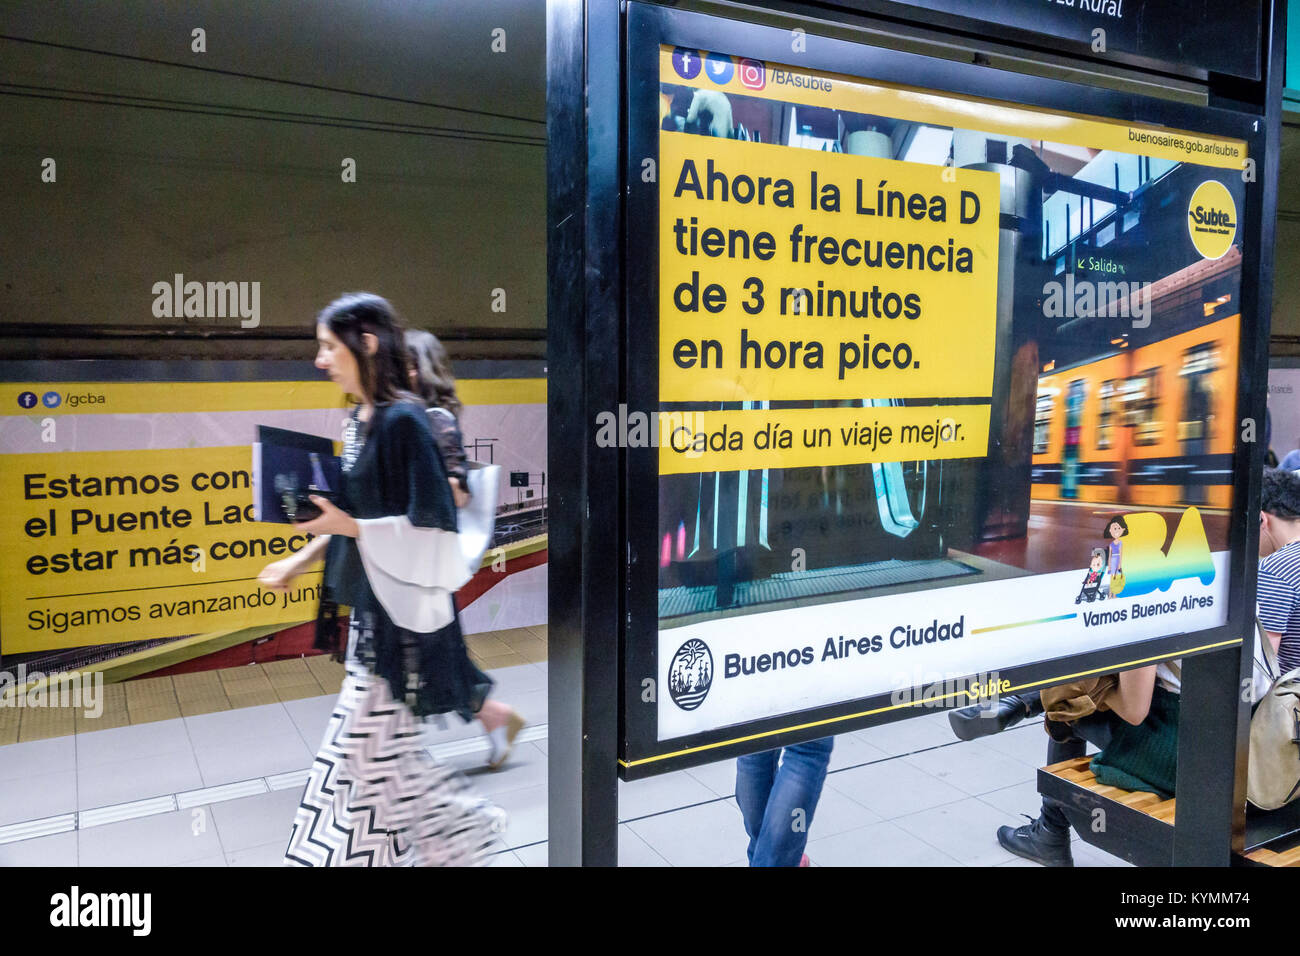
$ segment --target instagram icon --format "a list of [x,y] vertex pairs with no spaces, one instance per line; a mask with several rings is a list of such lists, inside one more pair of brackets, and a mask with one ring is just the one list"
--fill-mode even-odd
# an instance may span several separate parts
[[749,89],[760,90],[765,87],[765,64],[761,61],[741,57],[738,62],[739,79],[742,86]]

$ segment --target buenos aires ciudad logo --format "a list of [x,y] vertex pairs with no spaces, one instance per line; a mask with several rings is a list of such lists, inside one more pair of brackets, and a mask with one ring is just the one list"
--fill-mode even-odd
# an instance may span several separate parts
[[671,700],[682,709],[689,711],[699,707],[707,695],[713,679],[713,659],[708,646],[700,639],[691,639],[681,646],[674,655],[669,666],[668,683]]

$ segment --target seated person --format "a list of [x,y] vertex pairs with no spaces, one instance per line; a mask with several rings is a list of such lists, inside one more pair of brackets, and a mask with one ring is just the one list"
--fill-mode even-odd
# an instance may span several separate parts
[[1260,562],[1257,589],[1259,619],[1277,654],[1279,675],[1300,667],[1300,476],[1288,471],[1266,470],[1262,481],[1259,547]]
[[[1102,750],[1093,761],[1092,770],[1100,783],[1132,790],[1143,790],[1173,796],[1177,750],[1178,696],[1181,688],[1180,661],[1175,660],[1119,673],[1117,686],[1103,697],[1094,713],[1067,723],[1048,723],[1053,734],[1048,744],[1046,766],[1085,755],[1088,742]],[[1001,826],[996,834],[1000,845],[1014,854],[1048,866],[1073,866],[1069,823],[1060,805],[1044,797],[1039,817],[1020,827]]]
[[[1097,684],[1095,710],[1077,719],[1048,722],[1047,766],[1084,755],[1090,742],[1102,751],[1094,760],[1092,769],[1100,782],[1126,789],[1146,790],[1172,796],[1176,768],[1178,697],[1181,687],[1180,662],[1175,660],[1132,670],[1091,683]],[[1002,826],[997,833],[998,842],[1012,853],[1047,866],[1072,867],[1070,825],[1060,805],[1044,797],[1040,815],[1021,827]],[[978,706],[950,712],[950,720],[959,737],[969,740],[1013,725],[1044,710],[1040,692],[1003,697],[990,717],[982,717]]]

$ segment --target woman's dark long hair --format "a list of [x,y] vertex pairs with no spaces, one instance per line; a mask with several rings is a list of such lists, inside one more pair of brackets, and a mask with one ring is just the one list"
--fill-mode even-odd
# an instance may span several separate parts
[[[382,297],[370,293],[358,292],[343,295],[324,308],[317,317],[317,323],[326,325],[357,360],[363,397],[376,404],[385,404],[403,400],[419,402],[419,398],[410,391],[402,323],[392,305]],[[374,334],[379,344],[374,355],[368,355],[363,338],[364,333]]]
[[[317,315],[317,323],[325,325],[353,355],[357,363],[363,400],[368,399],[376,405],[407,401],[423,404],[408,388],[407,358],[401,321],[392,305],[382,297],[369,293],[346,293],[329,304]],[[338,604],[328,582],[323,589],[319,606],[314,643],[315,648],[332,652],[335,660],[342,663],[346,643],[338,615]],[[367,332],[376,336],[377,348],[373,355],[368,354],[363,337]]]
[[427,405],[441,407],[458,419],[463,405],[457,397],[454,375],[445,349],[437,338],[430,332],[412,329],[405,332],[405,341],[409,359],[416,369],[417,389]]

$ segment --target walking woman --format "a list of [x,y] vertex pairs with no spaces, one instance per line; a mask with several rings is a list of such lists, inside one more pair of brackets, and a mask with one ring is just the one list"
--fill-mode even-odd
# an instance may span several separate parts
[[[455,382],[445,350],[434,334],[421,330],[406,330],[409,383],[427,404],[431,430],[444,462],[457,507],[464,507],[470,498],[465,466],[466,456],[458,420],[462,406],[456,394]],[[466,723],[478,718],[489,740],[488,766],[494,770],[500,769],[508,758],[515,739],[526,722],[510,705],[487,698],[493,682],[473,665],[465,648],[458,618],[455,623],[455,641],[448,646],[448,667],[465,676],[463,682],[469,692],[462,700],[445,702],[446,710],[454,710]]]
[[445,685],[458,676],[445,672],[447,639],[456,623],[451,594],[469,578],[457,541],[455,511],[445,469],[430,432],[423,404],[407,389],[405,351],[400,324],[386,299],[360,292],[333,301],[317,318],[318,365],[343,392],[359,400],[345,430],[342,460],[344,474],[337,504],[313,495],[321,515],[296,527],[318,536],[296,554],[266,566],[258,580],[272,590],[286,590],[296,576],[325,554],[325,574],[316,645],[338,650],[337,605],[352,607],[346,654],[347,674],[294,822],[285,861],[290,866],[464,865],[478,862],[505,822],[501,810],[473,796],[455,770],[436,763],[424,748],[417,718],[436,711],[439,702],[458,693]]

